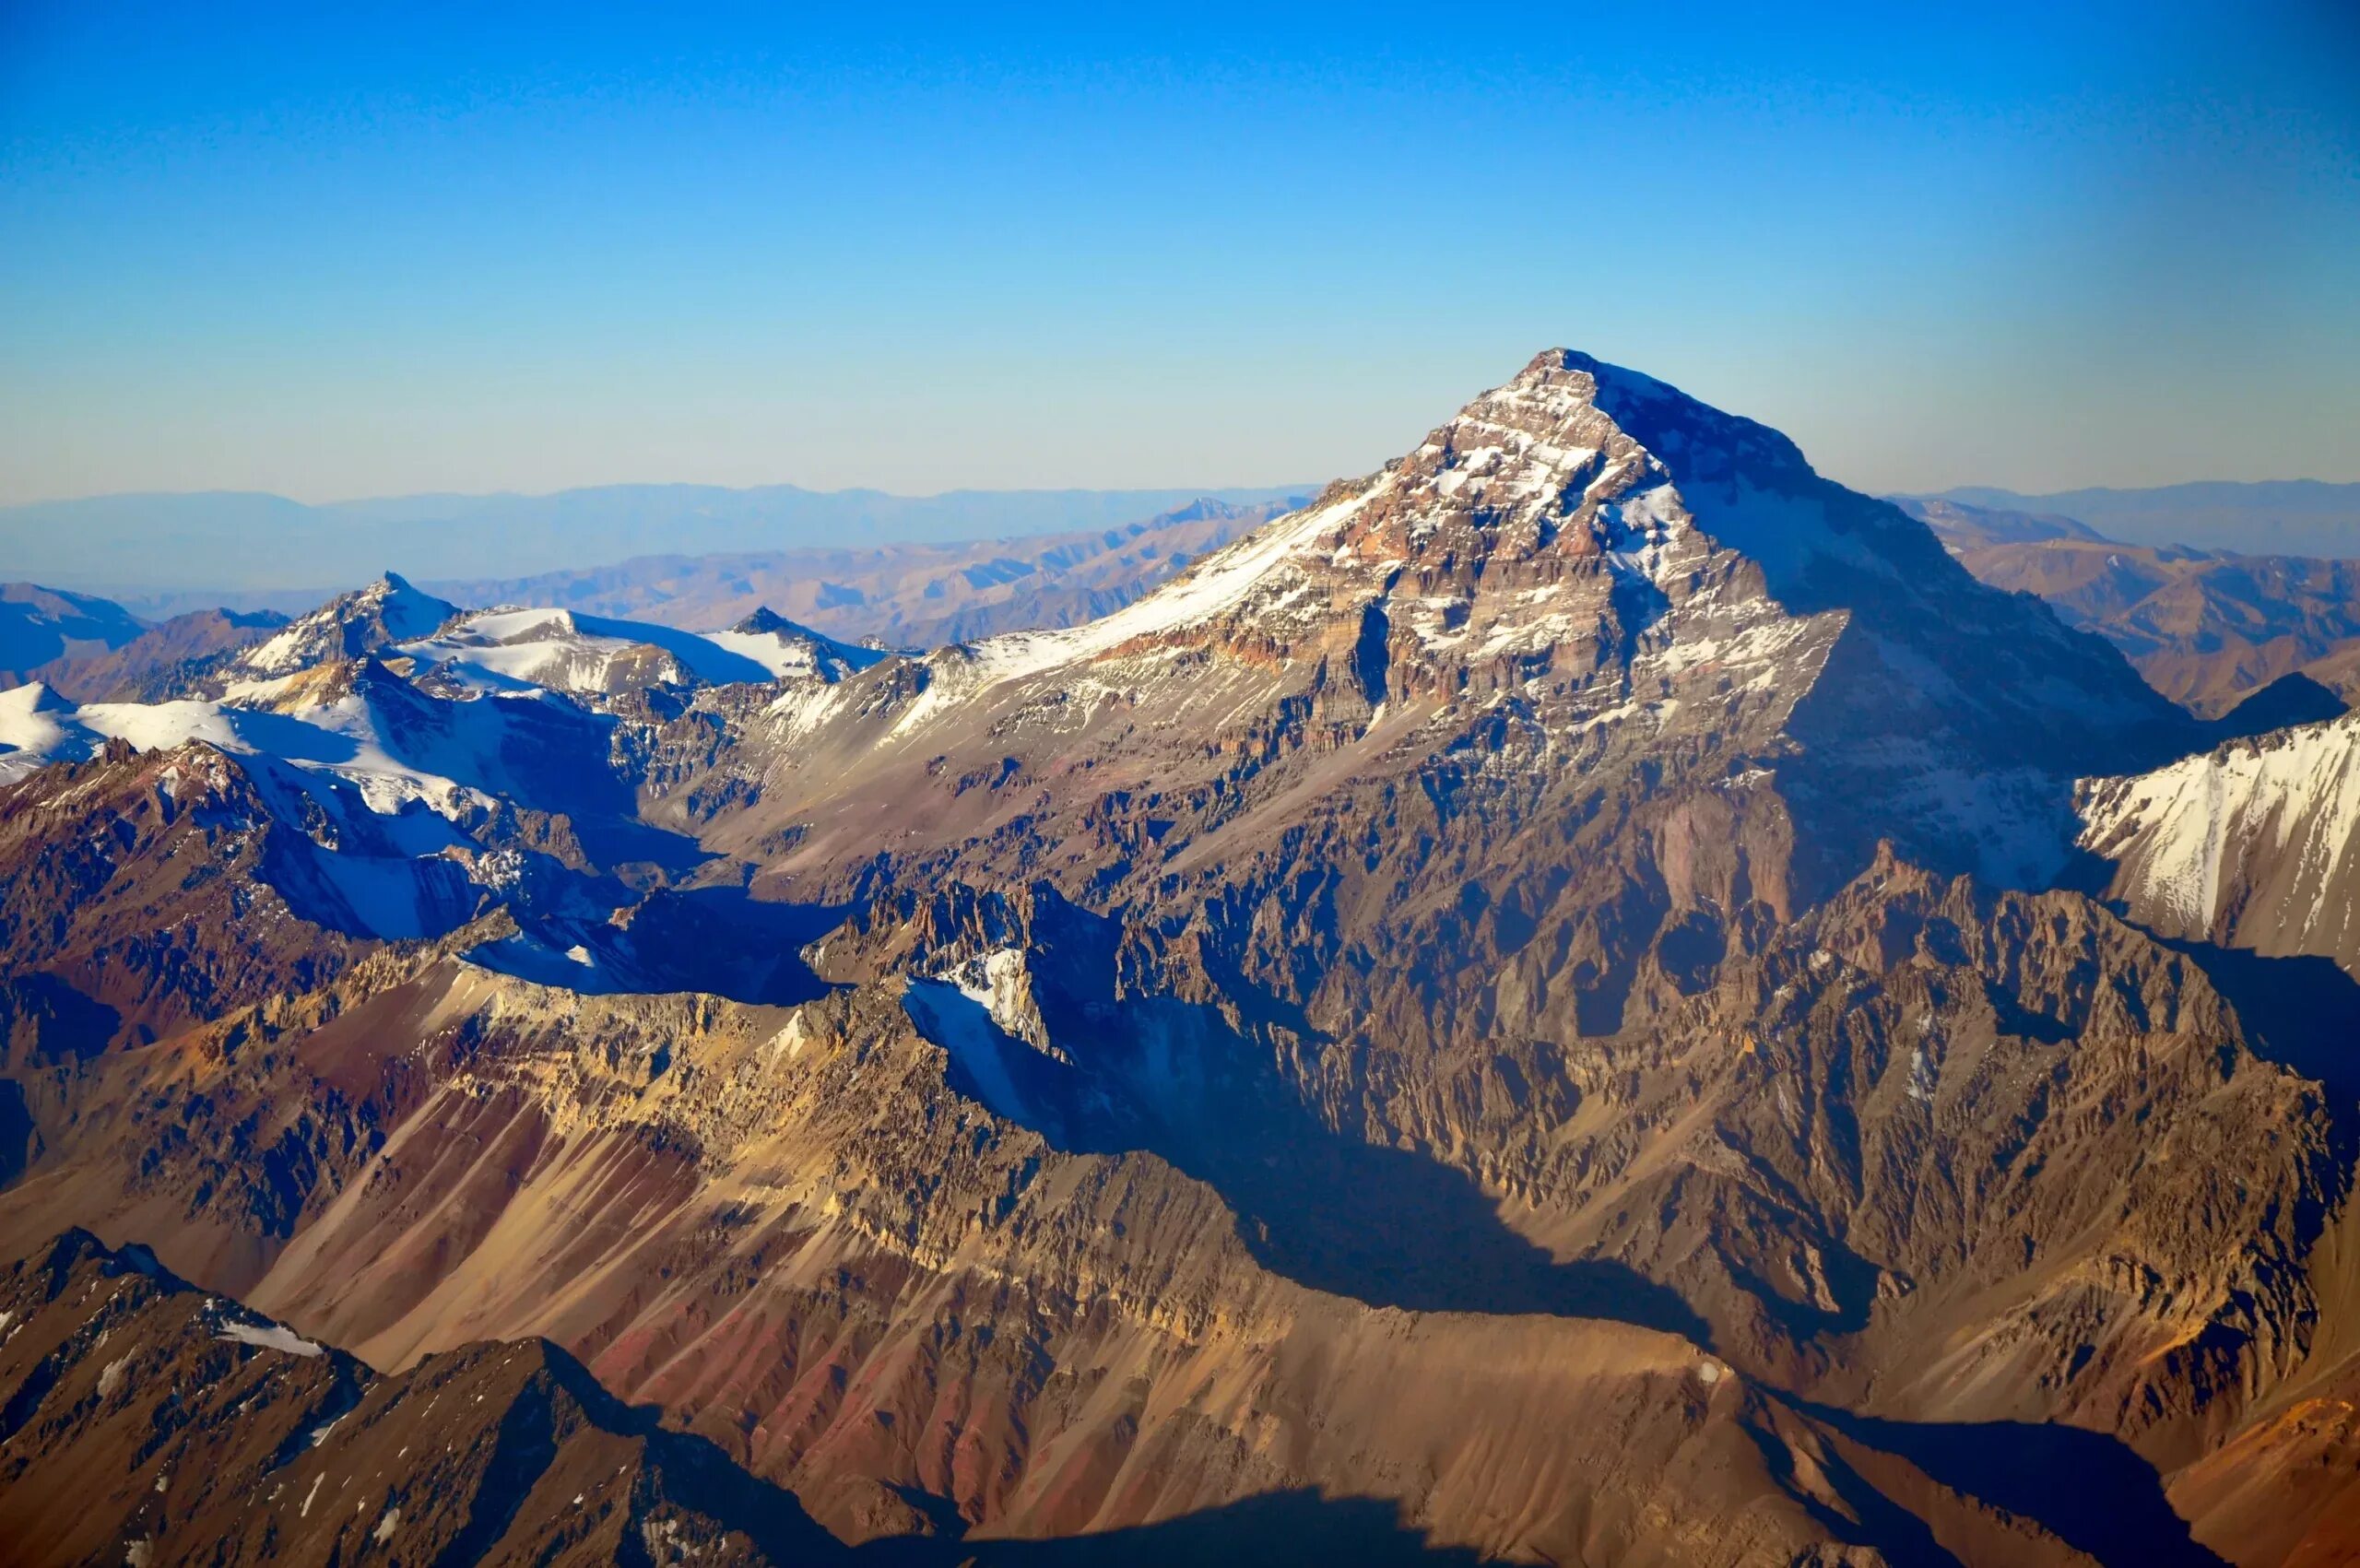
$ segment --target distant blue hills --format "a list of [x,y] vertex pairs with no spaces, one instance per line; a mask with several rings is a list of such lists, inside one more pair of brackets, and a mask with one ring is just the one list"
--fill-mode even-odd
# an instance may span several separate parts
[[[1242,506],[1317,489],[1316,485],[1115,489],[956,490],[923,497],[866,489],[816,491],[787,485],[744,489],[662,483],[608,486],[543,494],[428,494],[315,504],[262,492],[122,494],[0,507],[0,577],[163,606],[197,595],[241,608],[302,607],[326,590],[364,581],[389,568],[421,580],[491,579],[616,563],[639,557],[1010,538],[1129,524],[1207,497]],[[1960,487],[1922,496],[1999,511],[2071,518],[2119,542],[2271,554],[2360,559],[2360,483],[2201,481],[2144,489],[2093,489],[2035,495],[1992,487]]]
[[2089,489],[2035,495],[1989,487],[1961,487],[1917,498],[1946,500],[1999,511],[2064,516],[2081,522],[2114,541],[2142,545],[2185,545],[2212,551],[2360,559],[2360,484],[2307,480],[2200,481],[2151,489]]
[[124,599],[218,591],[222,602],[251,606],[368,580],[388,568],[421,579],[506,577],[616,562],[634,557],[1015,537],[1129,524],[1207,497],[1245,506],[1318,488],[1315,485],[1120,489],[962,490],[915,497],[863,489],[820,492],[787,485],[744,489],[679,484],[608,486],[541,495],[427,494],[312,505],[262,492],[121,494],[0,507],[0,580],[25,580]]

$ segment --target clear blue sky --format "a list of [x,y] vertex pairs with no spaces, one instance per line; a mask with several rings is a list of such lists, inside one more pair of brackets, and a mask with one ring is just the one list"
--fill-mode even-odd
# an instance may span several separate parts
[[1940,23],[1896,6],[1216,8],[1001,18],[880,6],[677,11],[680,7],[250,6],[0,0],[0,500],[155,489],[266,489],[303,498],[662,479],[891,488],[1260,483],[1364,471],[1553,343],[1635,365],[1790,430],[1827,473],[1865,487],[2139,485],[2201,477],[2360,478],[2360,14],[2347,0],[2236,5],[1986,5]]

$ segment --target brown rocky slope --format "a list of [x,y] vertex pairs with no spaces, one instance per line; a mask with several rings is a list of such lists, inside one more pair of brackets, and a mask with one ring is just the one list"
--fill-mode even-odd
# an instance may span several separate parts
[[[1388,1500],[1421,1532],[1504,1558],[1617,1562],[1789,1562],[1852,1539],[1851,1562],[1935,1536],[2032,1561],[2079,1560],[2033,1522],[1968,1502],[1870,1441],[1835,1432],[1675,1335],[1599,1320],[1377,1307],[1304,1288],[1258,1265],[1221,1195],[1147,1151],[1085,1153],[997,1117],[945,1083],[946,1058],[912,1028],[900,985],[869,986],[786,1013],[688,998],[596,1005],[424,955],[373,960],[313,1005],[106,1059],[131,1116],[12,1194],[11,1226],[67,1207],[109,1208],[108,1228],[159,1234],[167,1261],[241,1287],[259,1306],[395,1367],[482,1338],[544,1332],[575,1347],[608,1387],[663,1406],[759,1473],[790,1484],[825,1523],[856,1539],[921,1527],[927,1494],[987,1535],[1070,1534],[1172,1519],[1301,1488]],[[287,1126],[278,1144],[241,1156],[225,1133],[266,1110]],[[291,1205],[291,1237],[258,1256],[249,1240]],[[1469,1237],[1470,1269],[1516,1244]],[[284,1160],[288,1143],[321,1149],[315,1161]]]
[[613,749],[653,820],[702,840],[705,867],[810,922],[813,994],[772,1007],[699,995],[594,995],[490,972],[507,918],[360,955],[337,977],[18,1080],[43,1153],[0,1197],[0,1233],[30,1247],[72,1219],[390,1367],[482,1337],[548,1335],[625,1397],[653,1401],[851,1537],[889,1537],[953,1516],[981,1539],[1125,1528],[1303,1491],[1380,1499],[1436,1542],[1509,1559],[1592,1562],[1852,1561],[2270,1561],[2226,1502],[2184,1521],[2162,1489],[2235,1446],[2342,1353],[2350,1157],[2341,1109],[2219,991],[2203,962],[2071,890],[2078,775],[2170,762],[2204,735],[2098,641],[1970,578],[1914,520],[1820,479],[1784,439],[1624,371],[1552,351],[1374,477],[1340,487],[1102,621],[882,662],[843,679],[625,711]]

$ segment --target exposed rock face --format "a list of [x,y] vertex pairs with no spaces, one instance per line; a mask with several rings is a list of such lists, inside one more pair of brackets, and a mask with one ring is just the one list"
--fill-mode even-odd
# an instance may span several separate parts
[[[308,991],[331,979],[371,943],[365,931],[336,917],[350,911],[313,903],[309,919],[290,904],[288,893],[335,886],[310,863],[308,840],[281,825],[263,785],[230,758],[206,748],[140,755],[118,740],[91,760],[44,769],[0,794],[0,937],[11,1066],[67,1062],[121,1043],[149,1040],[269,996]],[[371,826],[374,814],[357,809],[348,819]]]
[[[547,1329],[579,1348],[608,1387],[663,1405],[761,1474],[791,1483],[822,1521],[854,1539],[906,1531],[924,1520],[888,1483],[937,1496],[992,1534],[1058,1533],[1160,1521],[1304,1486],[1394,1499],[1418,1531],[1507,1559],[1578,1555],[1600,1562],[1874,1561],[1882,1487],[1907,1494],[1936,1534],[2006,1544],[2021,1562],[2080,1560],[2036,1523],[1967,1502],[1894,1455],[1828,1429],[1679,1337],[1608,1321],[1381,1309],[1305,1289],[1259,1266],[1219,1193],[1147,1152],[1082,1153],[998,1118],[945,1085],[943,1055],[911,1029],[893,986],[871,986],[783,1014],[684,998],[594,1003],[432,960],[401,971],[380,962],[317,1006],[116,1063],[143,1105],[115,1148],[53,1167],[47,1181],[164,1233],[166,1260],[240,1282],[256,1303],[391,1366],[436,1367],[435,1346]],[[325,1153],[289,1182],[255,1157],[218,1164],[218,1129],[268,1106]],[[301,1202],[291,1238],[257,1256],[255,1203]]]
[[[2071,778],[2098,758],[2162,755],[2193,730],[2107,650],[2023,599],[1981,589],[1907,518],[1813,477],[1784,439],[1624,373],[1552,354],[1390,467],[1238,545],[1123,612],[1071,632],[1014,637],[882,666],[832,689],[780,696],[656,804],[808,898],[832,902],[875,875],[881,851],[898,876],[950,872],[979,884],[1046,877],[1094,908],[1146,901],[1172,921],[1198,925],[1255,984],[1289,1002],[1461,1029],[1608,1033],[1642,971],[1687,972],[1850,878],[1888,837],[1912,860],[2036,885],[2066,860]],[[1429,956],[1417,977],[1374,965],[1386,949]],[[1684,457],[1670,468],[1608,410]]]
[[[440,809],[478,902],[289,977],[230,919],[182,920],[189,963],[233,976],[180,1018],[100,1052],[26,1058],[0,1119],[28,1167],[0,1196],[0,1241],[32,1247],[69,1220],[153,1244],[170,1267],[395,1370],[478,1339],[547,1337],[859,1541],[957,1522],[974,1540],[1162,1527],[1280,1496],[1375,1499],[1422,1542],[1502,1560],[1617,1563],[2207,1562],[2163,1486],[2177,1476],[2203,1541],[2226,1541],[2271,1485],[2203,1468],[2238,1444],[2290,1466],[2320,1450],[2273,1425],[2350,1355],[2348,1107],[2190,953],[2077,890],[2075,778],[2171,764],[2209,733],[2035,600],[1981,586],[1909,516],[1820,479],[1786,439],[1629,371],[1552,350],[1374,476],[1341,485],[1099,620],[755,682],[643,684],[582,699],[488,695],[440,659],[316,663],[233,698],[235,714],[370,713],[371,753],[309,767],[356,788],[394,763],[504,800],[548,859],[537,882],[482,876],[512,841]],[[197,888],[146,819],[141,768],[189,764],[116,749],[0,795],[0,815],[94,801],[0,858],[0,910],[33,911],[89,821],[134,820],[71,925],[172,923]],[[456,745],[512,715],[542,726],[522,749]],[[266,838],[291,808],[255,788]]]
[[197,1291],[161,1268],[143,1248],[112,1251],[77,1231],[19,1261],[0,1281],[0,1531],[14,1563],[160,1562],[519,1562],[579,1564],[688,1560],[732,1564],[835,1562],[847,1555],[786,1496],[717,1461],[707,1445],[656,1429],[646,1413],[626,1409],[568,1355],[545,1342],[466,1347],[389,1378],[222,1298]]

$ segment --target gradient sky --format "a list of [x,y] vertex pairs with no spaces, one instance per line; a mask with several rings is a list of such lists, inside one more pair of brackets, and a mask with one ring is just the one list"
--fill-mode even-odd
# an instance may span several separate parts
[[1827,474],[1865,488],[2138,486],[2195,477],[2360,477],[2360,8],[2344,0],[2228,5],[1988,5],[1940,23],[1887,6],[1129,10],[1006,18],[891,7],[539,7],[162,5],[0,0],[0,501],[140,489],[259,489],[306,499],[665,479],[888,488],[1269,484],[1367,470],[1548,345],[1583,347],[1788,430]]

